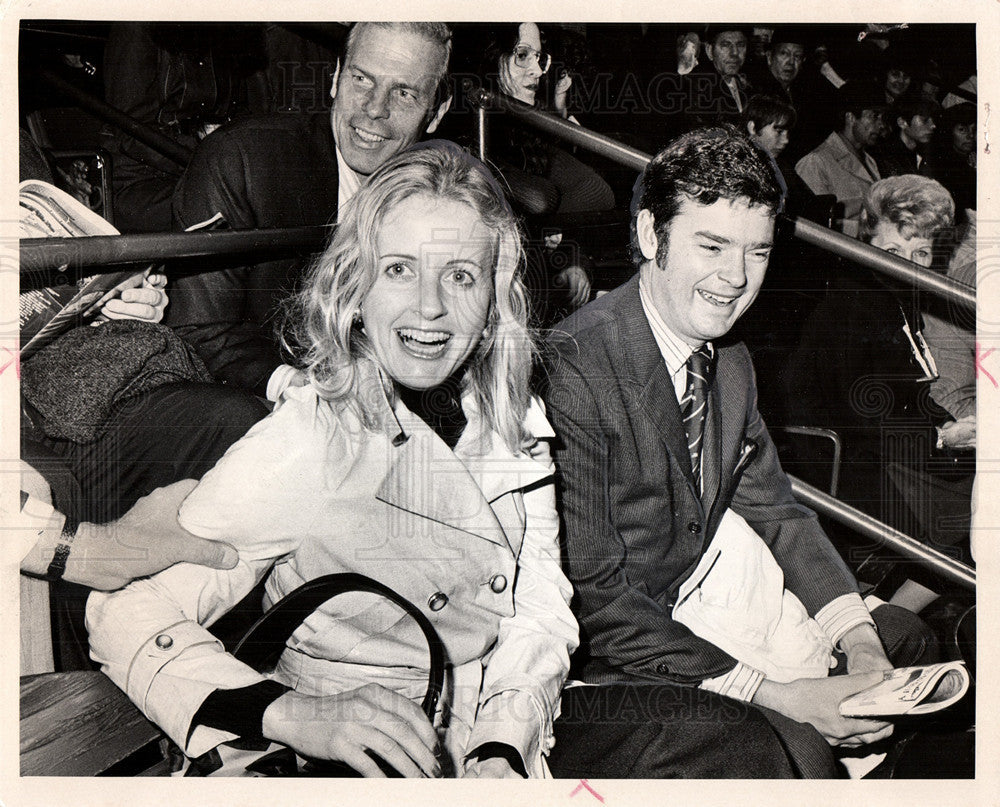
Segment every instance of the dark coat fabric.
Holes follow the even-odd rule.
[[[819,526],[814,514],[795,502],[771,440],[757,410],[754,376],[748,352],[742,344],[717,346],[717,370],[710,394],[703,465],[704,493],[700,499],[694,487],[680,412],[667,368],[641,306],[637,277],[560,323],[552,337],[546,403],[557,437],[555,455],[560,475],[567,573],[575,589],[573,607],[581,625],[582,645],[576,656],[576,674],[586,681],[653,680],[695,684],[733,669],[735,659],[673,620],[671,613],[681,583],[689,576],[709,544],[725,510],[730,507],[760,533],[784,572],[786,587],[798,596],[811,616],[839,595],[857,591],[857,584]]]
[[[253,229],[321,225],[336,222],[338,199],[338,166],[329,115],[274,114],[243,119],[220,129],[201,142],[173,197],[175,228],[183,230],[221,213],[230,229]],[[275,335],[276,308],[291,290],[306,261],[300,258],[225,267],[173,279],[164,322],[193,345],[217,380],[263,395],[270,375],[282,360]]]

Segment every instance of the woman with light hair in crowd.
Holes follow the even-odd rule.
[[[945,370],[924,337],[922,309],[925,303],[915,289],[846,263],[837,274],[826,296],[806,324],[799,348],[791,357],[785,392],[794,403],[798,424],[833,428],[843,441],[843,467],[838,497],[906,533],[957,557],[968,560],[968,526],[972,470],[949,466],[947,478],[940,477],[941,450],[969,448],[975,436],[974,422],[956,421],[930,397],[931,386]],[[928,270],[935,258],[935,241],[954,221],[954,204],[946,189],[937,181],[911,173],[874,182],[865,197],[859,219],[859,239]],[[907,584],[891,601],[918,612],[938,595]]]
[[[239,564],[227,572],[182,564],[116,593],[91,597],[88,610],[93,655],[107,674],[192,758],[216,752],[224,763],[237,752],[228,743],[287,746],[303,758],[344,761],[365,777],[385,775],[373,755],[403,776],[544,776],[562,686],[578,629],[568,606],[571,589],[561,570],[548,422],[527,386],[534,355],[520,275],[522,252],[515,218],[487,168],[454,146],[438,142],[403,152],[384,164],[344,209],[333,241],[315,266],[294,308],[291,337],[305,384],[288,388],[273,413],[235,445],[180,507],[180,524],[202,537],[223,537],[239,550]],[[427,647],[419,628],[393,603],[359,591],[329,600],[293,632],[272,675],[262,675],[225,651],[206,628],[266,577],[265,606],[278,601],[305,582],[339,572],[360,573],[388,586],[419,607],[441,637],[448,670],[441,705],[431,721],[417,705],[430,675]]]

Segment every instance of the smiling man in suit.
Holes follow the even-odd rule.
[[[186,229],[220,213],[231,229],[260,229],[329,224],[370,174],[391,157],[435,130],[451,104],[447,73],[452,44],[450,27],[441,22],[358,22],[349,31],[342,60],[338,60],[331,91],[333,105],[329,115],[281,112],[239,119],[213,133],[200,143],[172,197],[176,229]],[[205,271],[172,281],[171,303],[163,321],[196,349],[216,380],[275,400],[290,378],[273,328],[282,304],[303,270],[302,260],[282,259]]]
[[[839,701],[877,682],[892,665],[914,663],[925,644],[919,619],[888,605],[877,609],[879,632],[854,580],[810,511],[796,502],[757,407],[754,373],[746,347],[725,337],[759,292],[767,267],[781,193],[767,156],[731,127],[712,127],[682,135],[650,162],[635,201],[634,240],[641,257],[639,276],[557,325],[552,341],[546,404],[558,437],[555,455],[561,476],[567,574],[573,583],[582,644],[574,660],[576,677],[597,687],[566,688],[551,766],[558,776],[573,757],[585,772],[589,754],[601,758],[605,776],[836,776],[830,745],[859,746],[883,739],[893,731],[888,723],[839,717]],[[673,728],[641,743],[614,705],[626,702],[648,723]],[[746,773],[747,760],[772,739],[780,740],[769,765]],[[592,728],[585,744],[560,729],[576,716]],[[762,738],[759,724],[765,721],[774,736]]]

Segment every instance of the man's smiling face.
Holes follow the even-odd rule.
[[[369,175],[391,157],[417,141],[425,129],[433,132],[439,116],[429,119],[444,55],[441,46],[419,33],[405,29],[370,25],[359,31],[336,75],[332,123],[335,140],[342,156],[351,169],[362,175]]]
[[[745,200],[721,198],[708,206],[685,198],[669,226],[665,252],[653,232],[655,225],[648,210],[641,211],[637,226],[640,246],[647,261],[644,267],[652,299],[660,315],[676,335],[694,347],[725,335],[756,298],[764,278],[773,241],[774,211],[763,205],[749,205]]]

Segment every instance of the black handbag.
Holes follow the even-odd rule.
[[[248,629],[233,651],[233,656],[260,672],[268,672],[274,668],[290,637],[306,618],[327,601],[340,594],[358,591],[379,594],[396,604],[415,620],[427,641],[429,653],[429,681],[421,706],[428,719],[433,720],[444,682],[444,648],[438,633],[428,618],[411,602],[380,582],[358,573],[340,573],[320,577],[303,584],[276,603]],[[300,766],[298,757],[291,749],[283,748],[255,759],[246,769],[248,773],[259,776],[361,777],[357,771],[344,762],[310,759]],[[218,752],[211,751],[192,762],[184,776],[207,775],[223,765]],[[368,754],[388,776],[398,778],[402,775],[370,750]]]

